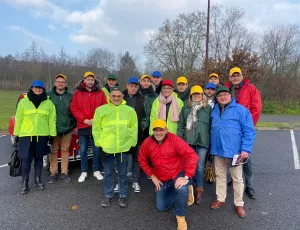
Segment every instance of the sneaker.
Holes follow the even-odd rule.
[[[101,175],[100,171],[95,171],[93,174],[95,178],[96,176],[97,180],[103,180],[103,176]]]
[[[104,198],[106,199],[102,200],[101,206],[104,207],[109,207],[111,203],[111,200],[113,199],[109,198]]]
[[[49,180],[49,184],[54,184],[56,182],[57,178],[57,174],[53,174],[55,175],[50,175]]]
[[[79,178],[78,177],[78,182],[80,182],[80,183],[85,181],[85,180],[87,177],[87,172],[82,172]]]
[[[61,174],[61,178],[66,182],[71,182],[72,179],[71,178],[68,174],[62,173]]]
[[[117,183],[114,189],[114,193],[118,193],[119,191],[119,187]]]
[[[132,184],[132,188],[133,188],[135,193],[139,193],[141,190],[141,188],[137,182],[136,182]]]
[[[126,208],[128,206],[127,199],[126,197],[123,197],[119,198],[119,206],[122,208]]]

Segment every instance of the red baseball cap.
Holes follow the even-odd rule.
[[[167,85],[168,85],[174,88],[173,82],[170,80],[165,80],[162,82],[162,86]]]

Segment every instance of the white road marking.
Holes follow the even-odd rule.
[[[9,135],[6,134],[4,135],[0,135],[0,137],[4,137]]]
[[[3,164],[5,165],[0,165],[0,168],[3,168],[9,165],[7,164]]]
[[[295,139],[294,132],[293,130],[290,130],[292,145],[293,151],[294,161],[295,169],[300,169],[299,158],[297,147]]]

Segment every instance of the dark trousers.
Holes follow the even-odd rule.
[[[132,158],[131,170],[132,174],[132,181],[133,183],[137,182],[137,183],[139,182],[140,174],[140,166],[138,162],[138,158],[139,148],[140,146],[138,145],[136,146],[131,148],[128,153],[131,154]]]
[[[128,181],[127,174],[128,156],[128,152],[124,152],[126,153],[107,154],[105,153],[104,152],[105,156],[102,163],[103,163],[104,171],[104,194],[106,198],[112,198],[114,195],[114,170],[115,162],[116,160],[118,171],[118,175],[119,193],[119,197],[127,197],[128,195]]]
[[[245,182],[246,188],[254,190],[252,189],[254,189],[253,186],[254,186],[253,181],[253,167],[251,159],[251,157],[250,155],[247,161],[243,166],[243,170],[245,179]]]
[[[182,172],[178,174],[174,180],[170,180],[166,182],[164,182],[160,187],[160,191],[159,189],[156,193],[156,206],[159,212],[160,211],[166,211],[170,209],[173,205],[175,205],[175,209],[174,211],[175,215],[180,216],[185,216],[186,214],[186,210],[188,199],[188,195],[189,193],[188,188],[189,184],[186,185],[181,187],[182,188],[178,189],[174,188],[176,180],[178,177],[182,177],[184,176],[184,172]]]
[[[35,177],[41,177],[43,165],[43,157],[35,157],[31,154],[29,154],[28,158],[22,160],[22,167],[21,165],[22,175],[23,179],[27,180],[29,179],[29,175],[31,170],[31,165],[34,158],[34,165],[35,173]]]

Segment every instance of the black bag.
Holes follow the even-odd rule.
[[[16,147],[11,156],[11,161],[8,163],[9,167],[9,175],[12,177],[17,177],[22,175],[21,170],[21,159],[17,157],[18,151],[18,147]]]

